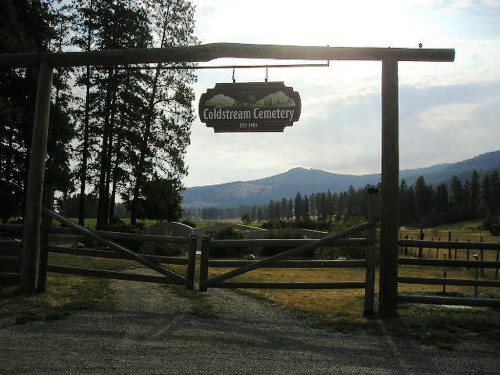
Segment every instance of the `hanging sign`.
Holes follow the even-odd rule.
[[[299,118],[301,110],[301,102],[299,94],[290,87],[286,87],[283,82],[254,82],[250,83],[219,83],[212,89],[208,89],[206,93],[202,94],[199,103],[199,114],[201,122],[205,123],[207,127],[213,127],[215,133],[230,132],[283,132],[286,126],[292,126]]]

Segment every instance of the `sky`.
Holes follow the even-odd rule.
[[[420,42],[424,48],[454,48],[456,53],[455,62],[399,62],[399,152],[401,169],[410,169],[463,160],[488,152],[500,150],[500,0],[410,0],[400,1],[342,0],[313,0],[293,2],[288,0],[193,0],[196,10],[196,35],[202,44],[219,42],[344,47],[418,48]],[[197,118],[192,127],[191,142],[185,158],[190,173],[182,182],[187,187],[253,180],[285,172],[296,167],[319,169],[335,173],[362,175],[381,172],[381,62],[331,61],[329,67],[285,68],[268,69],[268,81],[282,81],[300,94],[302,103],[301,119],[282,133],[215,133]],[[218,83],[232,83],[233,69],[196,70],[198,81],[194,87],[196,95],[195,107],[197,112],[200,95]],[[235,69],[235,82],[263,82],[266,77],[266,69]],[[199,65],[219,65],[282,64],[286,62],[267,60],[219,59]]]

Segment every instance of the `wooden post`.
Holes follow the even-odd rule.
[[[444,266],[443,273],[443,282],[442,291],[443,295],[446,294],[446,286],[447,270],[446,266]],[[446,260],[447,260],[447,256],[445,253],[444,258]]]
[[[418,258],[421,259],[423,258],[423,247],[421,246],[419,246],[418,253]],[[423,228],[420,229],[419,239],[422,241],[425,239],[425,234],[423,230]]]
[[[197,236],[192,235],[190,238],[190,244],[188,252],[187,278],[187,282],[186,287],[187,289],[192,290],[194,289],[196,261]]]
[[[33,292],[37,290],[38,274],[39,269],[42,213],[42,199],[48,134],[50,106],[53,72],[53,68],[45,61],[41,61],[40,66],[38,80],[37,95],[34,118],[27,189],[23,239],[23,246],[20,281],[21,288],[27,292]]]
[[[451,247],[449,248],[448,249],[448,259],[452,259],[452,251]],[[448,242],[451,242],[451,231],[448,231]]]
[[[207,286],[204,284],[208,278],[209,264],[209,255],[210,241],[210,237],[204,235],[202,238],[201,250],[200,269],[200,276],[199,280],[200,284],[199,291],[202,292],[207,292]]]
[[[364,308],[364,315],[369,315],[374,313],[375,280],[375,263],[376,241],[376,221],[377,217],[375,207],[375,200],[378,195],[378,189],[374,188],[370,188],[368,191],[368,205],[367,209],[368,215],[368,222],[373,223],[373,227],[369,228],[368,233],[368,243],[366,257],[365,295]]]
[[[480,250],[480,260],[481,262],[484,261],[484,250],[482,247]],[[481,267],[480,272],[481,277],[484,277],[484,268],[482,268]],[[484,239],[482,235],[480,237],[480,241],[481,243],[484,242]]]
[[[49,234],[52,223],[52,219],[48,214],[43,214],[42,217],[41,243],[40,254],[40,258],[38,278],[37,287],[36,291],[41,292],[46,290],[47,272],[48,258],[49,238]],[[53,208],[54,188],[53,184],[46,183],[44,186],[43,195],[43,207],[52,210]]]
[[[497,250],[496,253],[496,262],[498,263],[500,260],[500,250]],[[499,269],[498,266],[495,270],[495,280],[498,280]]]
[[[399,146],[398,131],[399,121],[398,88],[398,62],[395,58],[387,57],[382,60],[382,154],[381,199],[382,203],[381,220],[380,261],[380,274],[379,291],[380,295],[379,312],[382,317],[395,315],[397,311],[398,237],[399,221]]]

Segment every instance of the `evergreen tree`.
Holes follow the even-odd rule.
[[[38,69],[34,67],[19,69],[1,69],[0,74],[0,196],[2,203],[0,207],[0,218],[5,222],[10,216],[23,214],[27,173],[32,140],[33,116],[35,105]],[[59,16],[58,10],[54,6],[56,1],[3,0],[0,16],[0,53],[41,52],[53,51],[62,48],[64,33],[60,31],[65,18]],[[54,88],[55,94],[52,100],[49,137],[47,148],[48,154],[46,179],[56,183],[56,188],[66,194],[71,188],[69,165],[70,141],[72,137],[68,105],[69,99],[65,91],[67,76],[60,68],[54,75]]]
[[[189,140],[191,124],[194,120],[194,113],[191,103],[194,99],[194,92],[190,86],[195,80],[195,76],[187,69],[162,70],[162,64],[157,64],[148,89],[148,104],[146,114],[141,131],[141,140],[138,151],[137,163],[133,165],[134,185],[131,200],[131,224],[135,224],[136,216],[136,204],[139,191],[146,175],[154,170],[159,170],[170,178],[178,179],[187,174],[187,169],[184,164],[184,157]],[[182,46],[196,44],[197,40],[194,36],[194,9],[189,1],[181,0],[162,0],[147,2],[150,22],[153,26],[154,40],[159,40],[157,47]],[[148,169],[148,163],[153,163],[155,167]],[[167,83],[160,86],[160,82]]]
[[[471,176],[470,189],[470,217],[474,218],[478,216],[481,200],[480,196],[481,194],[480,177],[478,171],[474,170]]]
[[[432,201],[433,191],[432,186],[427,185],[423,176],[417,178],[414,186],[415,194],[415,209],[418,222],[419,225],[423,225],[427,224],[430,218],[430,214],[432,209]]]

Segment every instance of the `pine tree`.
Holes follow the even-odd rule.
[[[142,185],[148,173],[154,172],[164,174],[170,179],[176,179],[180,181],[181,177],[187,174],[187,169],[184,164],[184,157],[186,148],[189,143],[190,131],[190,126],[194,119],[194,113],[191,103],[194,98],[194,93],[190,85],[195,82],[195,76],[187,69],[163,69],[163,64],[157,64],[148,90],[148,105],[142,129],[137,164],[133,165],[134,185],[131,199],[131,225],[136,223],[136,211],[138,195]],[[194,9],[189,1],[181,0],[163,0],[148,2],[149,17],[153,26],[154,39],[159,41],[157,47],[180,46],[196,44],[197,40],[194,36]],[[155,166],[150,170],[148,164]],[[160,82],[167,83],[160,86]]]
[[[2,203],[0,207],[0,216],[4,222],[12,215],[22,215],[24,207],[26,181],[32,138],[33,116],[36,98],[37,76],[37,68],[31,67],[22,69],[4,69],[0,71],[0,196]],[[63,33],[60,32],[64,19],[54,6],[55,1],[5,0],[2,4],[2,11],[0,15],[0,53],[29,52],[43,52],[55,50],[63,46]],[[66,89],[67,76],[62,70],[58,70],[54,77],[55,96],[52,100],[48,147],[47,180],[51,179],[58,184],[56,188],[66,193],[71,187],[70,181],[68,156],[70,151],[69,146],[72,135],[69,125],[68,100]],[[57,131],[53,128],[57,125]],[[57,180],[53,178],[57,174]]]

